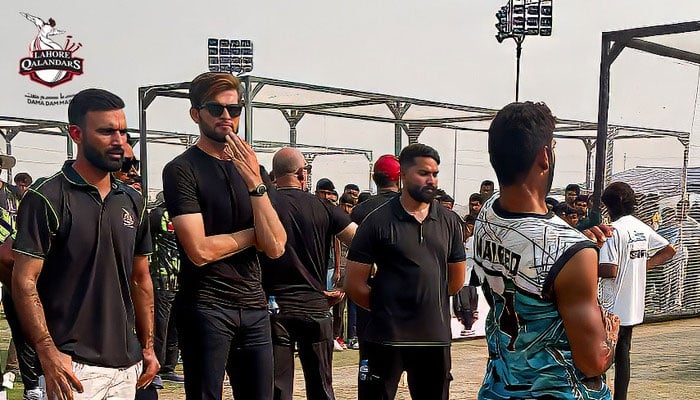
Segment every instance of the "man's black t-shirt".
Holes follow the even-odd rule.
[[[464,261],[466,257],[462,239],[462,225],[458,215],[433,201],[428,215],[422,223],[406,212],[397,196],[375,210],[361,223],[353,240],[347,259],[367,264],[377,263],[377,271],[371,285],[370,302],[370,318],[364,334],[367,341],[391,345],[449,345],[451,339],[447,264]]]
[[[352,221],[359,225],[369,214],[383,204],[395,197],[399,196],[399,192],[385,191],[372,196],[363,202],[354,207],[351,214]]]
[[[115,180],[108,194],[103,201],[98,190],[86,182],[72,167],[72,161],[67,161],[60,172],[51,177],[38,180],[24,196],[18,211],[17,236],[13,246],[14,251],[45,260],[36,286],[42,303],[48,329],[57,348],[78,362],[105,367],[118,368],[128,367],[142,359],[141,346],[136,335],[134,308],[130,293],[130,282],[134,255],[147,255],[151,253],[151,240],[142,196],[133,189]]]
[[[278,190],[273,203],[287,234],[287,241],[284,254],[279,259],[271,260],[263,256],[263,281],[266,293],[275,296],[281,310],[287,313],[292,312],[328,311],[329,307],[327,300],[322,292],[326,289],[326,277],[329,254],[334,236],[346,228],[351,222],[350,217],[344,211],[328,202],[322,200],[311,194],[295,188],[283,188]]]
[[[171,219],[184,214],[202,214],[206,236],[232,233],[254,227],[253,212],[247,186],[231,161],[222,160],[212,157],[197,147],[193,146],[167,164],[163,171],[164,195],[168,212]],[[230,308],[249,308],[258,309],[267,307],[261,284],[261,272],[255,248],[250,247],[231,256],[200,267],[195,266],[186,254],[178,240],[178,247],[181,259],[179,299],[191,302],[196,302]]]

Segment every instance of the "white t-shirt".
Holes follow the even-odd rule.
[[[607,310],[619,316],[622,326],[632,326],[642,322],[644,315],[646,279],[646,265],[648,257],[656,251],[668,245],[668,241],[658,234],[650,227],[631,215],[627,215],[613,222],[612,225],[615,229],[612,237],[607,240],[600,250],[599,259],[600,264],[613,264],[618,266],[617,278],[606,278],[600,280],[600,300],[603,307]]]
[[[463,286],[468,286],[470,279],[472,271],[474,268],[474,236],[472,235],[466,240],[464,244],[466,255],[466,264],[465,281]]]

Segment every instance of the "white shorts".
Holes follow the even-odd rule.
[[[129,367],[123,368],[115,368],[101,367],[83,364],[74,361],[72,364],[73,372],[81,383],[83,387],[83,393],[78,393],[74,391],[73,394],[75,400],[100,400],[105,399],[116,400],[118,399],[131,400],[135,399],[137,381],[142,372],[143,364],[141,361]]]

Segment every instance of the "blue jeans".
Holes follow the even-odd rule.
[[[224,371],[228,372],[235,400],[271,400],[273,391],[273,352],[269,316],[266,309],[226,309],[214,306],[194,304],[182,304],[187,301],[176,301],[176,311],[178,339],[183,361],[186,400],[221,400]]]

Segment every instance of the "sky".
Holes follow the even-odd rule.
[[[514,100],[515,70],[515,45],[512,40],[496,42],[495,13],[506,0],[360,1],[345,2],[312,0],[243,2],[238,0],[201,2],[167,1],[132,2],[56,1],[37,0],[30,3],[11,0],[0,3],[0,46],[3,55],[0,59],[0,115],[65,120],[67,107],[27,105],[26,95],[70,95],[88,87],[103,87],[125,98],[128,126],[138,128],[138,86],[188,81],[206,69],[206,37],[246,38],[254,41],[254,75],[273,78],[497,109]],[[601,32],[700,19],[700,3],[696,0],[651,1],[647,0],[554,0],[552,37],[527,37],[522,47],[520,100],[544,101],[561,118],[597,121]],[[625,49],[612,68],[610,123],[693,131],[699,75],[697,66]],[[46,19],[53,18],[64,33],[83,46],[74,55],[84,58],[84,74],[50,90],[17,73],[20,59],[26,56],[37,29],[19,13],[24,12]],[[440,184],[462,204],[482,179],[495,177],[488,163],[485,134],[427,129],[419,140],[435,147],[442,155]],[[393,151],[393,126],[307,116],[298,126],[299,142],[320,145],[343,146],[373,150],[375,157]],[[14,172],[25,170],[36,176],[52,174],[65,158],[66,139],[23,134],[12,141],[12,150],[19,160]],[[672,139],[659,141],[628,141],[615,144],[615,170],[638,165],[680,165],[683,148]],[[314,177],[329,176],[339,186],[356,181],[363,189],[369,187],[369,164],[362,156],[320,157],[314,160]],[[188,118],[186,100],[158,100],[148,109],[149,128],[195,133],[197,128]],[[579,141],[558,142],[555,186],[584,181],[585,151]],[[279,112],[255,113],[255,139],[286,140],[289,128]],[[152,162],[148,178],[157,189],[161,166],[184,148],[173,146],[149,146]],[[692,139],[690,165],[700,165],[700,140]],[[261,163],[269,165],[270,155],[260,155]]]

